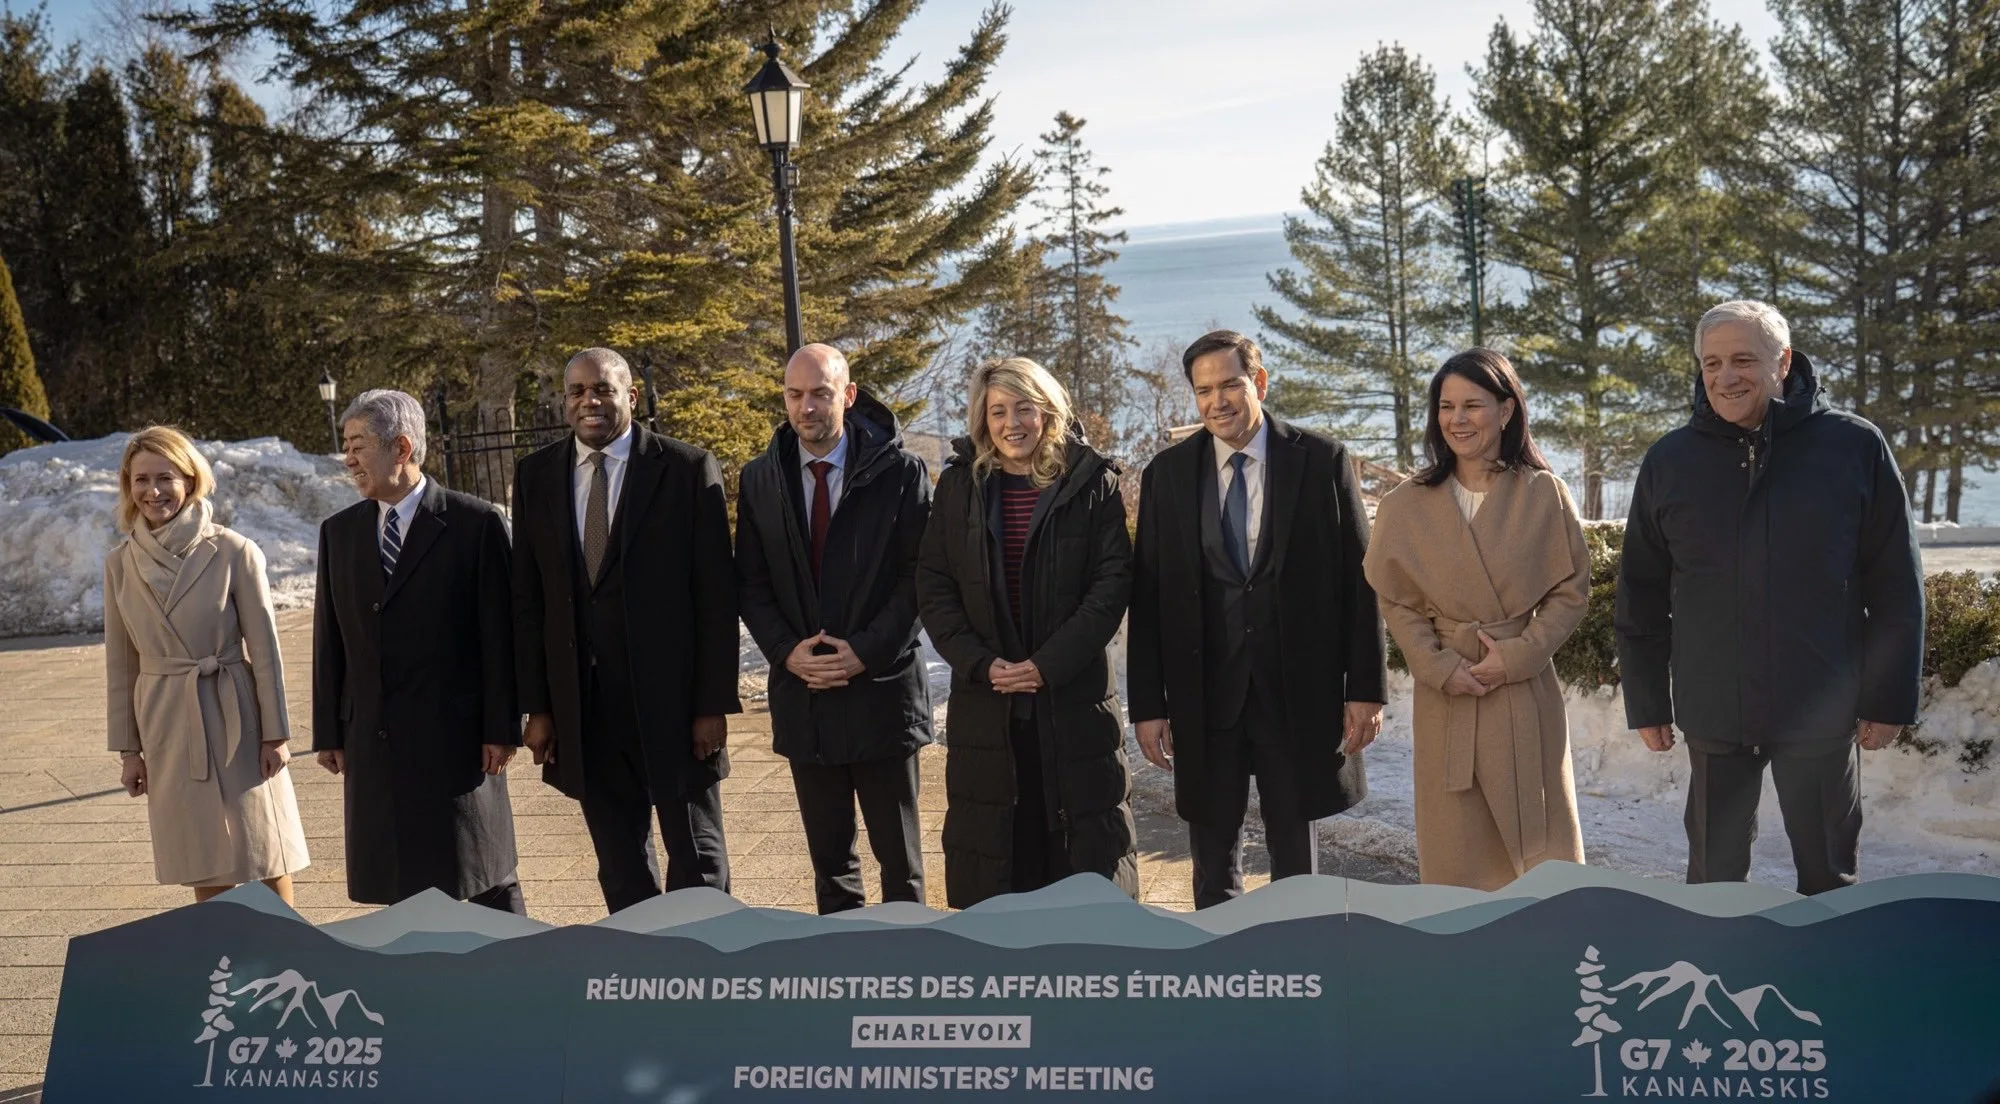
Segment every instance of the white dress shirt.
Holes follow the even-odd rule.
[[[378,500],[377,542],[378,548],[382,545],[389,515],[393,512],[397,515],[398,532],[400,541],[406,543],[409,537],[411,525],[418,510],[428,478],[421,475],[419,480],[399,502],[392,504]]]
[[[1246,486],[1247,505],[1246,518],[1248,560],[1255,565],[1260,542],[1266,477],[1265,461],[1268,443],[1269,419],[1264,417],[1252,439],[1241,451],[1247,458],[1243,470]],[[1238,452],[1217,438],[1214,443],[1217,472],[1218,511],[1225,505],[1234,474],[1231,459]]]
[[[826,475],[829,500],[829,516],[838,509],[844,483],[844,469],[848,448],[848,435],[844,431],[832,451],[822,458],[815,457],[801,445],[799,450],[803,509],[809,532],[815,478],[811,470],[811,464],[822,459],[833,465]]]
[[[622,434],[602,450],[606,454],[605,471],[607,484],[606,525],[615,522],[619,500],[633,442],[634,427],[629,425]],[[595,451],[573,437],[576,460],[573,472],[576,526],[579,541],[583,540],[593,468],[590,458]]]

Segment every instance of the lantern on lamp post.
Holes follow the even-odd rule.
[[[759,143],[771,155],[779,230],[788,355],[803,345],[799,288],[793,234],[793,195],[797,174],[790,156],[800,141],[803,92],[810,86],[779,59],[780,48],[773,28],[767,43],[760,47],[767,60],[743,91],[750,103]]]
[[[336,383],[328,371],[323,369],[322,376],[317,386],[319,394],[326,408],[332,433],[334,454],[339,455],[343,450],[340,430],[335,409]]]

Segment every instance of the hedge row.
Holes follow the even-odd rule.
[[[1986,660],[2000,657],[2000,574],[1938,573],[1926,577],[1927,623],[1924,676],[1938,678],[1944,687],[1956,686],[1968,671]],[[1623,531],[1622,522],[1586,524],[1585,531],[1591,554],[1591,601],[1582,623],[1553,659],[1559,678],[1570,687],[1587,690],[1620,684],[1613,619]],[[1393,669],[1407,671],[1405,660],[1391,639],[1388,659]]]

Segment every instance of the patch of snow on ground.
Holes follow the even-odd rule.
[[[54,444],[16,451],[0,459],[0,636],[101,631],[103,614],[102,567],[106,554],[124,538],[116,531],[117,471],[128,434],[116,434],[103,438]],[[215,520],[257,543],[267,558],[274,602],[281,607],[311,604],[319,522],[358,498],[340,463],[331,457],[304,454],[275,437],[239,442],[197,442],[216,474]]]
[[[2000,732],[2000,659],[1980,665],[1955,688],[1928,687],[1917,744],[1935,744],[1928,754],[1908,745],[1861,754],[1864,818],[1860,872],[1865,879],[1940,870],[2000,874],[2000,765],[1969,768],[1960,761]],[[1683,744],[1666,754],[1651,753],[1625,725],[1621,694],[1608,690],[1565,693],[1586,861],[1650,877],[1678,880],[1685,877],[1686,837],[1682,821],[1689,767]],[[1321,823],[1322,873],[1341,874],[1345,865],[1362,867],[1367,877],[1386,868],[1416,879],[1410,680],[1392,671],[1383,734],[1365,754],[1368,796],[1355,810]],[[1767,772],[1750,877],[1756,882],[1793,889],[1795,875],[1774,788]],[[1144,760],[1128,728],[1127,751],[1133,770],[1133,803],[1159,815],[1173,816],[1173,778]],[[929,668],[939,741],[948,742],[944,719],[951,672],[925,639],[921,655]],[[745,634],[745,682],[762,690],[765,665]],[[1122,694],[1126,685],[1122,634],[1110,648]],[[1246,829],[1254,844],[1261,828],[1253,785]],[[2000,749],[1983,762],[2000,764]]]

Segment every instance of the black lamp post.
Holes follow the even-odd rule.
[[[768,60],[743,90],[750,102],[760,143],[771,155],[780,235],[781,263],[785,299],[788,354],[803,345],[798,278],[793,238],[793,192],[796,181],[796,168],[789,159],[800,138],[803,91],[810,86],[779,60],[780,49],[773,29],[769,41],[760,48]]]
[[[343,451],[340,430],[335,410],[336,384],[329,371],[323,370],[322,376],[317,386],[319,395],[326,407],[333,438],[334,454],[338,455]]]

